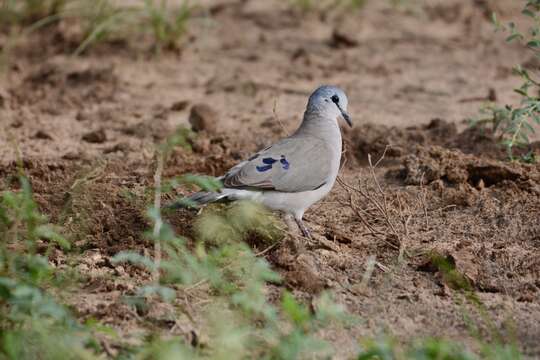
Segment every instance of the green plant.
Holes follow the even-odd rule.
[[[483,359],[490,360],[518,360],[522,358],[520,353],[515,347],[481,344],[479,355],[476,355],[470,351],[464,348],[462,344],[445,340],[433,338],[420,341],[415,341],[409,344],[403,345],[389,338],[371,340],[366,342],[356,360],[479,360]]]
[[[405,346],[403,346],[390,339],[381,339],[376,341],[372,340],[365,343],[364,348],[357,359],[360,360],[478,360],[478,357],[465,349],[459,344],[439,339],[428,339]]]
[[[184,1],[178,6],[170,4],[167,0],[140,0],[131,4],[120,4],[111,0],[98,0],[94,1],[76,0],[7,0],[0,4],[0,24],[5,24],[12,37],[8,45],[12,47],[19,38],[39,30],[52,23],[66,21],[80,28],[81,40],[74,52],[77,56],[86,51],[92,46],[101,42],[112,40],[130,38],[133,33],[148,32],[152,35],[153,48],[159,51],[165,48],[174,49],[180,47],[180,40],[187,31],[187,24],[193,8],[188,1]],[[1,49],[4,57],[9,49]]]
[[[514,160],[514,148],[527,146],[530,142],[529,136],[535,132],[533,124],[540,125],[540,100],[539,96],[540,82],[534,78],[528,70],[518,65],[514,69],[514,73],[522,79],[522,85],[514,91],[522,97],[521,103],[517,106],[507,105],[503,107],[491,103],[482,110],[482,114],[487,114],[487,118],[473,120],[472,125],[480,125],[491,124],[493,133],[499,135],[502,144],[505,148],[510,159]],[[493,14],[493,20],[497,31],[507,31],[511,34],[505,40],[509,42],[519,42],[532,51],[536,57],[540,57],[540,0],[530,0],[525,2],[522,14],[531,19],[533,23],[526,33],[520,31],[515,23],[510,23],[506,26],[501,23],[496,14]],[[535,157],[530,155],[525,161],[531,161]]]
[[[144,0],[144,8],[143,12],[146,22],[150,28],[153,35],[156,50],[159,51],[163,48],[177,48],[179,44],[179,39],[186,33],[187,27],[187,22],[191,16],[192,9],[188,1],[184,1],[179,8],[171,8],[168,4],[167,0]]]
[[[81,54],[94,44],[113,38],[124,38],[129,37],[131,33],[147,32],[149,31],[152,35],[155,50],[160,51],[164,48],[178,48],[180,39],[185,35],[187,28],[187,23],[191,16],[192,8],[188,1],[183,1],[180,6],[169,5],[168,0],[141,0],[133,5],[120,5],[110,0],[99,0],[94,4],[80,8],[73,16],[77,22],[81,23],[84,29],[84,39],[75,51],[76,56]]]
[[[75,55],[80,55],[92,45],[109,39],[115,36],[125,37],[129,32],[129,25],[131,18],[131,14],[136,14],[136,8],[129,6],[119,6],[109,0],[98,0],[89,6],[88,4],[78,9],[73,13],[73,17],[76,22],[80,23],[83,29],[83,40],[74,52]]]
[[[457,269],[454,258],[450,256],[445,256],[436,252],[431,252],[429,262],[440,275],[444,284],[453,290],[452,296],[455,303],[461,307],[463,317],[472,336],[476,338],[477,344],[480,350],[480,359],[498,359],[503,360],[520,359],[521,355],[517,348],[511,324],[506,324],[508,335],[504,336],[486,306],[476,292],[469,278]],[[421,350],[426,355],[432,354],[428,357],[419,357],[423,359],[478,359],[479,357],[463,352],[460,347],[454,344],[438,340],[432,340],[421,344]],[[473,321],[469,310],[464,306],[469,303],[480,317],[480,321]],[[487,332],[483,334],[480,328],[482,322]]]
[[[0,352],[3,357],[11,359],[33,359],[39,353],[43,359],[89,359],[95,357],[88,347],[97,347],[87,328],[79,324],[65,307],[57,303],[48,293],[45,288],[51,285],[55,274],[54,270],[49,264],[47,254],[52,247],[59,246],[64,249],[69,249],[70,245],[44,215],[40,213],[32,195],[30,184],[25,176],[19,176],[19,191],[4,191],[0,197]]]
[[[289,0],[293,6],[297,8],[303,12],[307,12],[315,10],[322,12],[327,11],[338,8],[346,8],[357,9],[361,8],[366,4],[367,0],[328,0],[324,1],[308,0]]]
[[[4,0],[0,5],[0,31],[4,31],[8,36],[4,43],[0,45],[0,70],[8,69],[6,65],[10,62],[11,53],[20,37],[58,21],[62,18],[64,12],[67,5],[70,0]]]
[[[312,9],[314,5],[313,1],[311,0],[293,0],[292,3],[293,5],[297,7],[301,10],[304,11],[308,11]]]
[[[2,24],[11,25],[19,24],[20,23],[28,25],[38,21],[42,19],[57,15],[63,11],[66,5],[69,0],[4,0],[0,6],[0,19]]]

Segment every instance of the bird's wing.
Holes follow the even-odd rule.
[[[224,186],[231,188],[248,188],[271,189],[284,192],[297,192],[313,190],[318,188],[325,184],[331,172],[331,166],[332,154],[327,144],[319,139],[311,137],[291,137],[283,140],[257,153],[245,161],[232,168],[222,179]]]

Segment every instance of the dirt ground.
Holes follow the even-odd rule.
[[[19,44],[0,84],[0,191],[12,187],[18,151],[42,211],[71,232],[78,252],[68,258],[59,251],[52,259],[58,268],[75,265],[84,278],[82,289],[76,289],[67,300],[82,319],[91,317],[113,326],[129,340],[148,327],[123,301],[121,296],[146,279],[146,274],[110,263],[110,257],[122,250],[151,251],[142,233],[150,226],[145,216],[154,169],[153,145],[186,123],[192,106],[206,104],[216,111],[213,123],[198,135],[193,152],[178,149],[167,165],[166,177],[189,172],[218,175],[251,153],[296,129],[310,92],[321,84],[336,84],[346,89],[355,128],[344,130],[345,151],[341,180],[326,199],[306,212],[306,219],[316,238],[298,252],[285,242],[265,255],[286,280],[283,287],[269,286],[270,294],[288,288],[305,300],[327,287],[362,322],[348,331],[323,334],[337,346],[339,359],[353,356],[359,339],[388,333],[403,341],[424,336],[439,336],[475,344],[463,313],[474,319],[484,337],[494,338],[492,324],[504,341],[516,341],[527,357],[540,357],[540,165],[508,163],[489,132],[468,128],[464,120],[477,115],[482,103],[491,98],[502,104],[519,101],[512,89],[520,83],[510,70],[517,64],[537,69],[537,59],[516,45],[505,44],[503,34],[494,34],[488,15],[495,9],[508,19],[519,14],[519,7],[508,1],[426,1],[395,8],[382,1],[372,1],[352,15],[339,10],[299,15],[286,1],[213,1],[192,19],[183,50],[156,56],[125,43],[101,44],[83,56],[73,57],[69,30],[59,26],[35,33]],[[459,304],[455,283],[433,265],[433,252],[447,259],[477,294],[487,309],[488,319],[474,306]],[[168,218],[187,237],[192,215],[180,212]],[[372,171],[366,158],[380,159],[386,148],[385,159]],[[377,211],[377,204],[386,204],[386,212]],[[167,327],[157,319],[153,326]]]

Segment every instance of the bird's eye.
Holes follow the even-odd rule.
[[[331,98],[332,101],[337,104],[339,103],[339,97],[337,95],[333,95]]]

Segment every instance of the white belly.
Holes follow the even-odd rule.
[[[327,195],[333,187],[334,182],[332,181],[315,190],[294,193],[290,193],[274,191],[255,191],[251,190],[223,189],[222,191],[228,194],[228,197],[240,200],[252,200],[260,203],[272,210],[281,211],[293,215],[296,219],[301,219],[305,211],[311,206]]]

